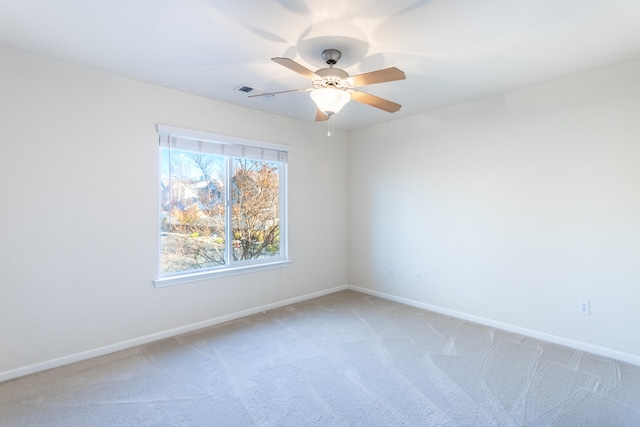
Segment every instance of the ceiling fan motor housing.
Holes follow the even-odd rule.
[[[324,78],[329,79],[333,77],[337,79],[345,79],[349,77],[348,73],[341,69],[335,68],[331,67],[333,68],[325,68],[317,70],[315,73],[319,76]]]

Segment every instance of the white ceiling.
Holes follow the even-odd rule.
[[[326,66],[319,55],[325,48],[338,48],[344,52],[338,66],[353,75],[395,65],[406,73],[406,80],[362,87],[363,91],[403,104],[401,111],[392,114],[352,101],[336,117],[336,128],[354,129],[474,99],[640,58],[640,0],[225,0],[0,0],[0,45],[35,53],[232,103],[313,122],[316,108],[306,92],[251,99],[233,88],[244,85],[268,92],[311,87],[309,80],[269,60],[274,56],[288,57],[313,70]]]

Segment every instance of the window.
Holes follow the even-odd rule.
[[[286,176],[287,146],[223,136],[162,125],[158,125],[160,140],[160,273],[156,285],[168,285],[201,278],[250,270],[282,266],[287,261],[286,234]]]

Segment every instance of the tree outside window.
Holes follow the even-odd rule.
[[[281,255],[281,210],[283,174],[283,163],[278,162],[173,149],[161,147],[161,275],[180,273],[219,268],[262,260],[266,262]]]

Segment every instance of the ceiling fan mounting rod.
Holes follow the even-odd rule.
[[[336,64],[341,57],[341,53],[339,50],[335,49],[325,49],[322,53],[322,57],[329,66],[331,67]]]

